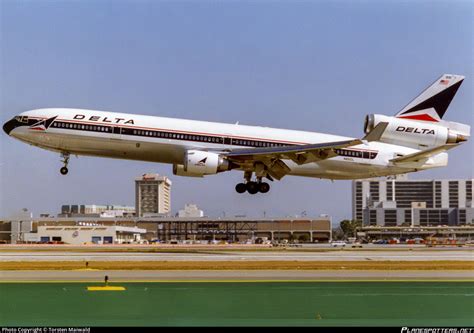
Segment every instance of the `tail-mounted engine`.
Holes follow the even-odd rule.
[[[469,132],[467,128],[467,134],[462,130],[450,128],[449,124],[458,125],[463,125],[444,121],[439,123],[404,119],[375,114],[366,115],[364,129],[366,134],[373,130],[378,123],[385,122],[388,124],[379,141],[387,143],[396,144],[417,148],[422,148],[440,146],[449,143],[457,143],[468,140]]]

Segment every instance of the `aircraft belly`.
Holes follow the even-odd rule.
[[[75,152],[79,154],[111,157],[118,158],[164,163],[182,163],[185,150],[181,146],[170,143],[146,141],[116,139],[100,138],[86,139],[82,138],[76,141],[68,139],[68,143],[64,145],[66,150],[71,152]]]
[[[310,177],[330,179],[354,179],[375,177],[383,175],[394,174],[386,168],[387,166],[378,165],[366,163],[359,163],[355,161],[347,161],[339,159],[331,159],[302,165],[298,165],[291,161],[284,161],[291,169],[290,175]]]
[[[42,148],[58,152],[68,152],[72,154],[115,158],[174,164],[183,164],[186,150],[193,149],[201,150],[214,149],[223,150],[228,147],[218,144],[179,141],[167,139],[147,138],[139,138],[121,135],[109,134],[84,135],[69,133],[65,134],[51,131],[36,132],[26,129],[20,129],[15,136],[19,139]],[[357,179],[398,174],[413,171],[402,167],[390,166],[378,159],[369,161],[348,157],[337,157],[317,162],[299,165],[291,160],[284,160],[291,170],[289,175],[329,179]]]
[[[33,133],[27,137],[20,138],[23,140],[46,149],[50,150],[66,152],[73,154],[137,160],[162,163],[182,163],[183,159],[184,153],[187,148],[170,140],[159,140],[164,142],[157,142],[157,140],[128,140],[118,135],[114,138],[103,136],[93,136],[52,133]]]

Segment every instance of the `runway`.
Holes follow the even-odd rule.
[[[41,252],[27,251],[17,251],[0,252],[0,262],[13,261],[132,261],[366,261],[474,261],[474,251],[470,249],[457,250],[441,251],[432,250],[428,251],[414,250],[396,251],[392,250],[380,251],[354,250],[342,250],[318,252],[297,252],[271,251],[265,252],[227,251],[221,251],[198,253],[169,253],[105,252],[75,252],[55,251]]]
[[[105,276],[109,277],[110,282],[177,282],[181,281],[204,282],[233,281],[231,282],[300,281],[404,281],[474,281],[474,271],[436,271],[432,270],[414,271],[344,270],[235,270],[228,271],[216,270],[174,270],[170,271],[128,270],[78,270],[62,271],[52,270],[44,271],[36,270],[34,271],[0,271],[0,282],[26,282],[30,281],[41,282],[102,282]]]

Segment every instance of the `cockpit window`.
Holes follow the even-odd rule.
[[[28,123],[28,116],[16,116],[15,119],[16,120],[19,122],[24,123]]]

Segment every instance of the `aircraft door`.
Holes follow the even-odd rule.
[[[113,139],[121,139],[122,137],[122,128],[118,126],[114,126],[113,129],[113,135],[114,133]]]

